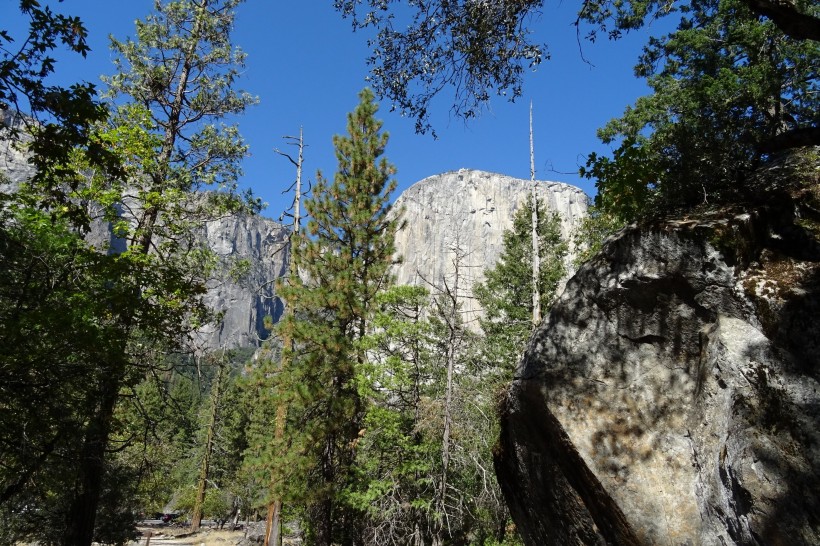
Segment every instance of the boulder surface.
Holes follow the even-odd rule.
[[[502,431],[496,455],[496,471],[516,525],[527,544],[820,544],[820,398],[818,380],[820,373],[820,262],[815,223],[806,221],[792,204],[785,206],[628,228],[607,243],[602,252],[579,270],[532,339],[501,407]]]

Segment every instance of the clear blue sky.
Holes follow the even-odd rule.
[[[533,23],[537,41],[548,43],[552,58],[526,77],[523,98],[512,104],[502,97],[493,97],[488,111],[468,124],[450,116],[448,95],[439,100],[431,118],[439,138],[414,134],[414,121],[389,112],[389,104],[383,104],[379,114],[391,136],[386,155],[397,168],[398,192],[427,176],[461,168],[480,169],[529,179],[528,111],[530,98],[534,104],[535,151],[537,178],[575,184],[592,195],[595,185],[577,176],[577,169],[589,151],[606,151],[595,138],[596,129],[620,113],[639,96],[648,92],[643,82],[633,77],[632,69],[647,34],[635,34],[617,42],[583,43],[584,55],[594,66],[582,62],[573,26],[575,1],[546,7],[541,18]],[[345,131],[346,115],[357,103],[357,94],[366,84],[367,32],[352,32],[350,24],[333,9],[331,0],[249,0],[239,7],[233,40],[248,54],[247,68],[238,86],[258,96],[260,102],[239,119],[240,131],[250,146],[251,156],[245,161],[243,183],[270,205],[264,215],[277,218],[290,201],[280,193],[292,182],[295,173],[290,163],[273,152],[273,147],[287,149],[283,135],[296,135],[302,125],[306,143],[305,176],[314,180],[317,168],[330,177],[336,169],[331,137]],[[113,67],[108,47],[109,33],[120,39],[134,35],[134,20],[151,12],[153,0],[66,0],[61,2],[42,0],[62,12],[78,15],[89,29],[91,52],[86,60],[78,57],[58,62],[57,71],[62,81],[99,81],[99,74],[111,74]],[[0,28],[13,28],[22,23],[15,0],[0,0]]]

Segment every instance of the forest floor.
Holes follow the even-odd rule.
[[[204,528],[194,534],[183,528],[158,528],[140,527],[138,529],[142,535],[139,540],[132,542],[128,546],[234,546],[240,543],[245,537],[244,531],[217,530]]]

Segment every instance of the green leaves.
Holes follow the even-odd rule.
[[[0,365],[29,362],[27,373],[18,373],[22,385],[12,403],[25,402],[47,376],[43,411],[21,418],[23,429],[43,428],[31,443],[11,427],[12,445],[20,445],[19,454],[38,452],[32,463],[13,465],[17,478],[0,477],[5,497],[36,511],[49,509],[55,521],[45,526],[67,543],[91,543],[95,512],[104,489],[100,477],[107,474],[107,442],[117,423],[114,414],[118,397],[130,390],[157,361],[149,358],[151,352],[178,349],[188,332],[212,318],[202,301],[206,281],[216,265],[215,256],[193,239],[194,228],[226,211],[248,208],[234,190],[246,149],[235,127],[220,124],[223,117],[240,113],[253,98],[232,88],[244,57],[229,41],[235,0],[157,3],[157,13],[138,25],[138,41],[115,42],[121,73],[110,79],[113,115],[106,120],[105,109],[94,102],[94,86],[77,86],[67,89],[45,87],[41,80],[55,67],[46,53],[59,39],[80,53],[85,53],[85,31],[76,19],[57,16],[35,2],[21,2],[21,11],[31,16],[31,35],[14,58],[4,47],[0,76],[0,102],[27,98],[33,111],[51,115],[51,123],[30,126],[37,176],[4,203],[5,221],[0,236],[14,251],[6,254],[9,276],[0,281],[4,310],[15,310],[0,335],[14,351],[0,359]],[[96,220],[111,222],[114,237],[94,248],[83,237]],[[199,198],[191,192],[207,185],[218,189],[220,196]],[[115,482],[126,475],[117,471],[110,478]],[[48,463],[65,476],[52,475]],[[55,429],[65,437],[50,437]]]
[[[791,41],[771,22],[761,20],[740,0],[704,0],[681,6],[683,16],[676,31],[662,38],[651,38],[636,68],[636,75],[647,78],[653,94],[641,98],[619,118],[611,121],[598,133],[603,142],[617,144],[612,159],[591,154],[582,175],[599,180],[596,202],[602,211],[623,221],[706,204],[710,205],[757,199],[764,188],[750,188],[745,182],[754,168],[773,157],[763,151],[768,142],[790,132],[817,125],[817,67],[820,63],[820,51],[816,43]]]

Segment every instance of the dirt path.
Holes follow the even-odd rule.
[[[196,533],[185,532],[181,529],[177,532],[167,529],[145,528],[137,528],[143,535],[138,541],[133,542],[128,546],[236,546],[244,537],[244,531],[232,531],[204,529]]]

